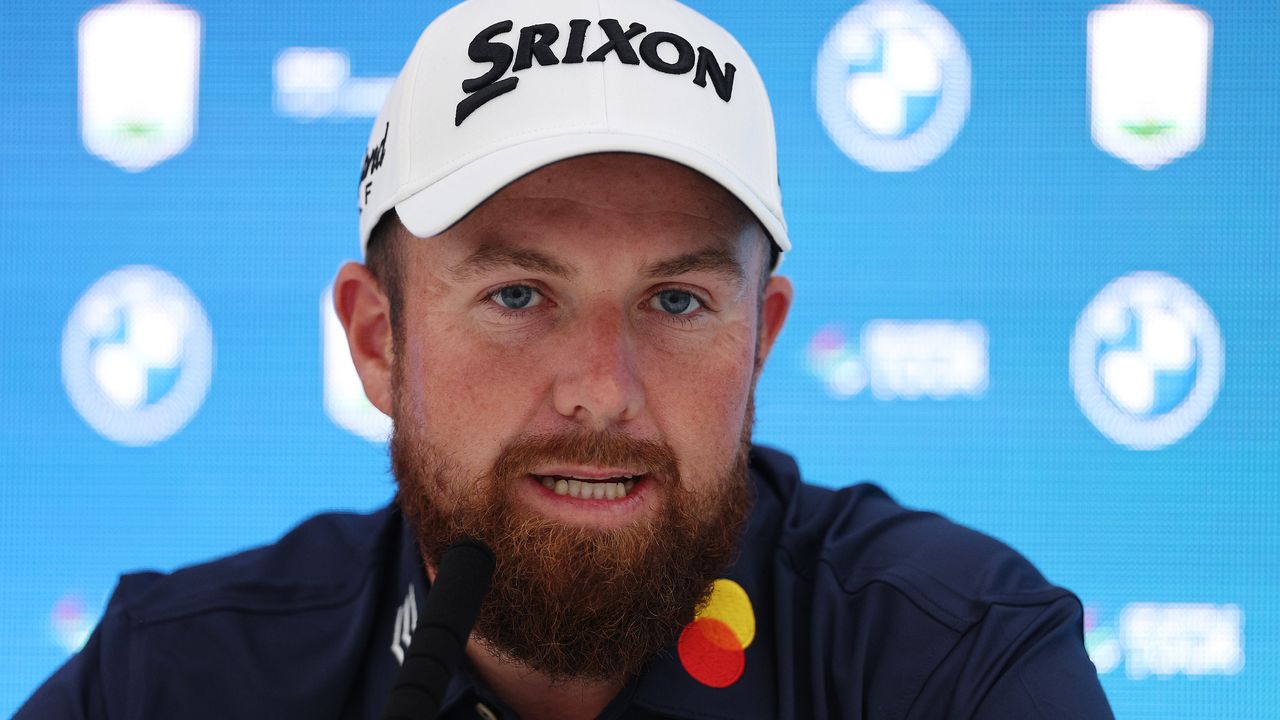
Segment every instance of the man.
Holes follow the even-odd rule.
[[[1080,603],[1000,543],[931,515],[903,510],[872,485],[832,492],[804,485],[787,455],[750,445],[754,386],[791,307],[792,287],[772,270],[790,245],[780,207],[772,118],[762,82],[746,54],[724,30],[673,1],[473,0],[445,13],[423,33],[374,126],[359,180],[360,228],[368,264],[346,264],[335,279],[335,304],[368,398],[396,422],[390,453],[399,491],[392,507],[370,516],[326,516],[306,522],[272,547],[173,573],[126,576],[87,648],[39,690],[18,717],[378,717],[446,545],[462,535],[480,538],[495,550],[498,570],[441,711],[448,718],[1103,718],[1111,715],[1082,645]]]

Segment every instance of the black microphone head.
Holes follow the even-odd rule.
[[[437,576],[448,561],[469,568],[473,566],[478,570],[486,568],[490,575],[496,563],[495,554],[484,542],[474,538],[465,536],[456,540],[447,547],[441,558]]]
[[[493,551],[481,541],[471,538],[463,538],[452,543],[441,557],[435,579],[428,592],[426,602],[383,713],[384,720],[424,720],[435,717],[448,682],[461,658],[484,597],[488,590],[496,562]]]

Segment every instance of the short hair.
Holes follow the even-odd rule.
[[[381,217],[372,230],[366,248],[366,266],[388,298],[390,309],[393,339],[398,354],[402,333],[402,317],[405,255],[404,250],[404,238],[407,233],[393,207]],[[779,258],[779,249],[765,229],[744,206],[744,210],[760,228],[768,249],[768,256],[759,279],[758,312],[762,309],[764,290]]]
[[[393,207],[382,216],[371,231],[366,247],[365,258],[365,265],[387,297],[389,301],[393,338],[398,355],[400,340],[402,336],[403,278],[404,252],[400,234],[401,222],[396,211]]]

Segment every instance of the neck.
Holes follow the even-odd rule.
[[[473,636],[468,642],[466,653],[477,672],[488,686],[524,720],[590,720],[597,717],[624,686],[623,679],[601,681],[555,680],[504,656]]]

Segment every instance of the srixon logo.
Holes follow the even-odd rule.
[[[520,78],[506,75],[533,67],[586,62],[603,62],[611,55],[624,64],[638,65],[642,62],[655,71],[675,75],[693,74],[693,83],[705,88],[709,80],[718,96],[727,103],[731,98],[736,67],[727,61],[722,67],[711,50],[700,45],[696,48],[686,39],[674,33],[661,31],[648,32],[644,25],[632,22],[625,31],[617,19],[600,19],[597,24],[606,36],[605,42],[584,56],[586,31],[592,23],[589,19],[575,19],[568,22],[567,37],[558,56],[554,46],[561,39],[561,29],[551,22],[521,27],[516,48],[495,38],[513,31],[513,22],[509,20],[496,23],[479,32],[468,46],[468,57],[476,63],[491,63],[491,68],[480,76],[463,81],[462,88],[467,95],[456,107],[455,126],[460,126],[465,119],[485,103],[516,88]],[[658,49],[667,44],[672,49],[663,52],[669,57],[674,53],[674,62],[663,58]]]

